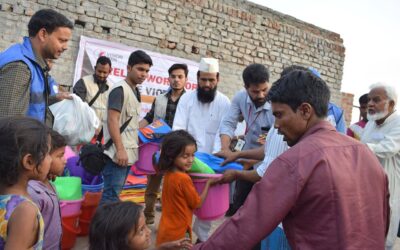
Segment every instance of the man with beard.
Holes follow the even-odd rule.
[[[270,87],[268,70],[263,64],[251,64],[245,68],[242,75],[245,89],[237,93],[234,97],[228,113],[222,121],[220,129],[221,151],[217,154],[223,156],[230,153],[230,144],[241,113],[247,125],[245,130],[243,143],[245,145],[241,148],[237,148],[237,150],[245,150],[258,148],[262,146],[259,141],[260,137],[263,133],[267,132],[274,122],[274,118],[271,111],[270,103],[266,101],[267,94]],[[234,196],[233,204],[229,211],[232,216],[236,211],[244,202],[253,185],[251,181],[237,180]]]
[[[130,169],[129,167],[138,160],[138,133],[140,109],[140,93],[137,86],[145,81],[151,66],[153,65],[151,57],[143,51],[138,50],[131,53],[128,60],[127,71],[127,75],[125,79],[113,85],[109,94],[107,110],[107,123],[103,124],[104,134],[104,141],[106,142],[110,139],[112,139],[113,144],[107,149],[104,152],[109,158],[102,173],[104,180],[104,187],[100,203],[103,204],[109,202],[119,201],[119,196]],[[121,134],[120,128],[127,123],[126,127]]]
[[[168,69],[169,77],[170,89],[165,93],[157,96],[152,105],[151,109],[139,123],[139,127],[142,128],[153,122],[153,121],[161,118],[172,128],[177,106],[181,97],[185,92],[184,87],[187,81],[188,72],[188,68],[186,64],[174,64]],[[144,212],[146,219],[146,224],[154,224],[154,208],[157,197],[157,193],[159,189],[163,175],[161,174],[156,174],[154,175],[147,175],[147,185],[145,195],[145,207]]]
[[[320,78],[307,71],[295,70],[281,77],[271,88],[268,95],[275,118],[274,126],[291,148],[280,155],[271,163],[261,180],[254,185],[244,204],[233,217],[226,220],[213,234],[207,242],[195,245],[193,249],[250,249],[273,231],[282,220],[291,249],[383,249],[388,221],[388,185],[387,178],[376,157],[365,145],[338,132],[326,119],[330,94],[327,84]]]
[[[212,153],[215,140],[222,118],[229,110],[230,102],[228,98],[217,90],[217,86],[219,82],[219,67],[218,60],[213,58],[202,58],[199,67],[197,74],[198,87],[196,91],[184,94],[181,98],[178,105],[173,125],[173,130],[183,129],[188,131],[196,140],[197,144],[197,149],[199,152]],[[193,231],[197,234],[199,242],[207,240],[209,232],[211,228],[211,221],[203,221],[196,218],[193,228]]]
[[[53,10],[47,9],[37,11],[28,22],[28,29],[29,37],[23,37],[23,44],[15,44],[0,54],[0,117],[4,117],[18,115],[25,115],[44,122],[51,127],[53,123],[53,117],[49,109],[49,105],[59,100],[70,98],[68,93],[62,92],[56,94],[52,85],[54,81],[50,83],[48,79],[48,67],[45,59],[57,59],[68,47],[68,42],[71,38],[73,26],[72,22],[63,15]]]
[[[94,110],[101,123],[101,127],[106,121],[106,113],[107,103],[109,91],[111,84],[107,79],[111,71],[111,61],[108,57],[104,56],[100,56],[97,60],[96,64],[94,68],[95,70],[94,74],[86,76],[77,81],[73,88],[73,92],[80,97],[83,101],[88,103],[90,107]]]
[[[146,115],[139,123],[140,128],[143,128],[157,119],[163,119],[171,128],[173,125],[173,123],[177,106],[180,98],[185,92],[184,88],[187,81],[188,72],[188,68],[186,64],[173,64],[168,70],[170,87],[166,93],[157,96],[154,101],[152,105],[151,109]]]
[[[382,83],[378,83],[371,86],[368,96],[368,112],[367,116],[368,120],[361,137],[361,142],[366,144],[379,160],[389,179],[390,205],[391,210],[389,231],[386,240],[386,249],[393,249],[398,231],[400,216],[400,117],[395,108],[397,101],[397,94],[394,87]]]

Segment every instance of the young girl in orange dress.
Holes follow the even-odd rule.
[[[177,240],[187,236],[192,237],[192,224],[193,210],[200,207],[206,198],[210,185],[214,184],[215,180],[209,179],[204,189],[199,196],[190,177],[187,172],[192,166],[194,159],[194,154],[197,149],[196,141],[189,133],[183,130],[178,130],[170,133],[164,137],[161,147],[160,159],[158,165],[159,171],[165,172],[164,181],[162,191],[162,212],[157,237],[157,246],[165,242]]]

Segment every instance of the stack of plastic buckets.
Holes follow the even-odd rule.
[[[80,236],[84,236],[88,235],[89,231],[89,225],[97,207],[100,201],[104,184],[103,180],[101,175],[96,176],[92,175],[84,170],[79,161],[79,156],[74,156],[70,157],[67,161],[66,168],[67,168],[71,176],[79,176],[82,180],[82,186],[83,200],[81,209],[81,213],[79,219],[79,223],[81,230],[79,234]]]
[[[82,193],[81,178],[77,177],[57,177],[54,183],[60,203],[61,210],[62,228],[63,232],[61,246],[62,249],[70,249],[74,247],[76,240],[77,235],[80,233],[79,221],[79,217],[81,213]]]
[[[103,180],[101,176],[95,176],[91,182],[91,184],[82,184],[82,192],[84,196],[81,209],[81,214],[79,218],[79,222],[81,229],[80,236],[84,236],[88,235],[89,231],[89,227],[90,223],[99,204],[102,195],[102,191],[104,186]]]

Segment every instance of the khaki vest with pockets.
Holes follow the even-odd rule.
[[[118,87],[122,86],[123,89],[124,99],[120,117],[119,127],[121,127],[131,116],[132,118],[128,125],[125,129],[121,134],[122,143],[128,155],[128,165],[134,164],[138,159],[138,134],[140,111],[140,104],[134,94],[132,89],[125,80],[113,85],[110,92],[114,89]],[[113,143],[112,146],[104,152],[107,155],[116,163],[116,148]],[[104,130],[104,138],[106,143],[110,138],[110,134],[108,128],[107,123],[105,123]]]
[[[100,125],[102,125],[107,122],[106,121],[106,117],[108,97],[111,85],[108,81],[106,83],[109,87],[110,88],[106,91],[100,94],[91,107],[95,112],[100,121]],[[84,101],[88,103],[92,100],[97,93],[99,89],[99,85],[96,83],[94,81],[93,75],[89,75],[82,78],[83,81],[87,91],[87,93],[86,97]]]

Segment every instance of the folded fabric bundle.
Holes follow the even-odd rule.
[[[129,174],[128,174],[126,182],[126,184],[142,184],[146,185],[147,183],[147,177],[145,176],[137,176]]]
[[[196,152],[195,155],[197,158],[206,164],[211,168],[217,173],[222,173],[226,170],[230,169],[239,170],[243,170],[243,166],[240,164],[236,162],[227,163],[227,164],[223,166],[219,165],[224,161],[224,159],[211,154],[206,153],[202,152]]]
[[[230,169],[239,170],[243,170],[243,166],[240,164],[236,162],[227,163],[227,164],[223,166],[219,165],[224,161],[224,159],[211,154],[200,152],[196,152],[195,155],[195,159],[191,169],[187,172],[194,173],[213,174],[218,173],[222,173],[226,170]],[[153,159],[157,165],[160,155],[160,152],[156,152]]]
[[[123,186],[124,191],[125,190],[134,189],[143,189],[147,187],[147,185],[145,184],[127,184]]]
[[[137,203],[144,203],[144,199],[145,189],[127,189],[122,191],[120,195],[120,199],[123,201],[129,201]]]
[[[139,131],[138,135],[140,140],[143,144],[147,143],[152,142],[158,143],[161,142],[162,137],[170,132],[171,132],[171,128],[169,126],[165,121],[161,119],[157,119],[150,124],[143,128],[139,129]]]

